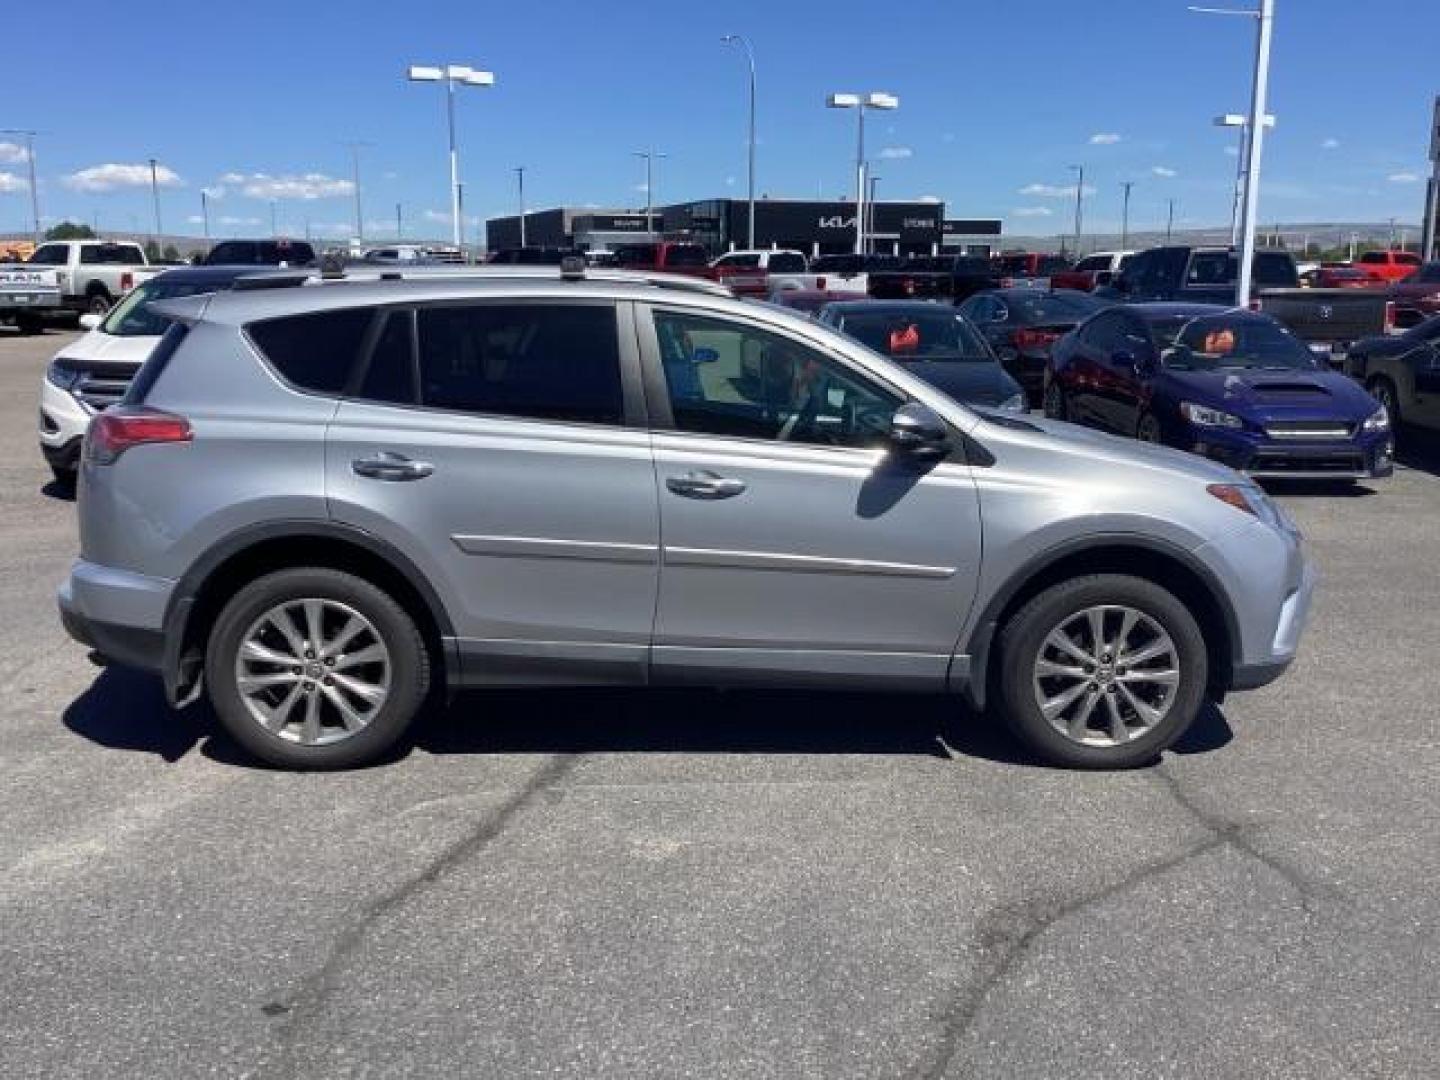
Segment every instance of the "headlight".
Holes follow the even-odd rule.
[[[1364,421],[1362,427],[1365,432],[1387,431],[1390,427],[1390,419],[1385,406],[1381,405],[1373,414]]]
[[[53,385],[63,390],[69,391],[79,382],[83,373],[69,361],[63,358],[55,358],[49,365],[46,371],[46,379]]]
[[[1026,395],[1023,391],[1006,399],[999,405],[999,409],[1003,411],[1022,412],[1028,411],[1028,403]]]
[[[1240,429],[1245,425],[1240,418],[1220,410],[1188,402],[1181,402],[1180,412],[1190,423],[1200,426]]]

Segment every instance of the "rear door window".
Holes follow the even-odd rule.
[[[425,307],[417,312],[421,404],[431,408],[515,417],[617,425],[623,423],[624,407],[615,309],[609,304],[545,304],[483,304]]]
[[[56,244],[42,246],[33,253],[27,263],[34,265],[63,266],[67,264],[68,258],[68,251],[67,246]]]
[[[366,307],[301,314],[252,323],[246,328],[249,337],[274,370],[289,384],[301,390],[324,394],[339,394],[346,385],[353,367],[359,357],[375,315],[374,309]]]

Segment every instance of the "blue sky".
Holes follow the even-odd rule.
[[[822,108],[827,91],[884,90],[899,95],[901,109],[871,122],[868,142],[882,197],[943,197],[953,216],[1002,216],[1009,232],[1051,235],[1069,228],[1073,162],[1087,165],[1087,227],[1116,226],[1122,180],[1133,180],[1132,226],[1161,225],[1171,196],[1181,225],[1227,223],[1235,134],[1210,126],[1214,114],[1246,108],[1253,51],[1253,22],[1189,13],[1184,0],[916,0],[896,6],[866,2],[502,2],[254,0],[239,5],[163,2],[131,8],[74,0],[67,4],[9,3],[7,42],[63,42],[63,46],[9,49],[0,127],[36,128],[42,211],[47,218],[95,218],[110,231],[149,229],[148,168],[130,169],[155,156],[168,171],[162,201],[165,230],[199,232],[200,189],[209,188],[214,233],[268,234],[272,197],[283,230],[340,235],[352,217],[348,139],[362,139],[362,185],[369,232],[392,231],[397,201],[412,235],[449,233],[443,90],[403,80],[406,63],[463,62],[495,71],[495,87],[461,91],[457,119],[468,217],[511,212],[516,204],[513,166],[525,164],[528,205],[643,206],[643,165],[631,152],[650,146],[669,155],[656,170],[657,202],[745,193],[745,70],[742,52],[719,41],[726,32],[750,36],[759,69],[759,191],[777,196],[847,195],[853,187],[854,115]],[[1439,89],[1440,0],[1277,0],[1271,108],[1279,123],[1267,143],[1261,217],[1267,221],[1420,219],[1431,99]],[[0,135],[0,232],[29,228],[24,158]]]

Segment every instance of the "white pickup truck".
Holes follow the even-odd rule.
[[[809,270],[807,258],[802,252],[785,249],[732,250],[709,263],[713,276],[739,296],[765,297],[781,290],[813,290],[826,288],[823,279]]]
[[[164,267],[151,267],[141,246],[128,241],[90,240],[47,241],[36,249],[24,266],[29,269],[52,268],[58,275],[63,307],[71,311],[103,315],[122,296],[143,281],[162,271]]]
[[[26,264],[2,264],[0,268],[0,322],[12,322],[23,333],[35,333],[42,330],[45,314],[61,310],[62,294],[57,270],[41,267],[32,267]]]

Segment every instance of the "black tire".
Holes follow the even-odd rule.
[[[1384,376],[1376,376],[1367,381],[1366,389],[1380,404],[1384,405],[1389,416],[1392,432],[1398,431],[1403,422],[1399,401],[1398,390],[1390,379]]]
[[[108,313],[113,304],[113,299],[106,289],[100,288],[87,294],[86,312],[102,316]]]
[[[76,489],[78,478],[78,473],[77,469],[51,465],[51,470],[54,482],[58,489],[66,493],[73,493]]]
[[[44,333],[44,322],[42,317],[37,314],[29,313],[23,313],[16,316],[15,323],[18,332],[23,335],[37,335]]]
[[[1188,729],[1204,703],[1208,674],[1208,659],[1204,640],[1195,618],[1173,594],[1149,580],[1125,575],[1103,574],[1074,578],[1051,587],[1028,601],[1006,623],[999,638],[999,698],[1007,723],[1020,740],[1047,762],[1064,767],[1086,769],[1130,768],[1150,763]],[[1152,618],[1170,637],[1178,657],[1179,680],[1162,720],[1128,741],[1104,746],[1084,744],[1061,733],[1046,719],[1036,698],[1035,666],[1050,633],[1078,613],[1100,605],[1124,605]]]
[[[1148,411],[1142,413],[1137,420],[1135,436],[1138,441],[1156,444],[1161,444],[1163,440],[1158,420],[1153,413]]]
[[[402,739],[426,701],[429,690],[431,669],[426,644],[414,620],[390,595],[364,579],[345,572],[322,568],[296,568],[265,575],[244,586],[230,599],[215,622],[206,648],[205,673],[209,698],[223,727],[243,748],[261,760],[287,769],[330,770],[358,767],[378,761]],[[328,600],[344,604],[367,619],[389,654],[391,669],[387,697],[364,727],[338,741],[320,745],[307,745],[285,739],[263,727],[248,709],[236,681],[236,661],[245,634],[262,615],[279,604],[304,599]]]
[[[1045,416],[1050,419],[1065,421],[1070,420],[1068,400],[1062,388],[1053,377],[1047,381],[1044,392],[1043,407]]]

